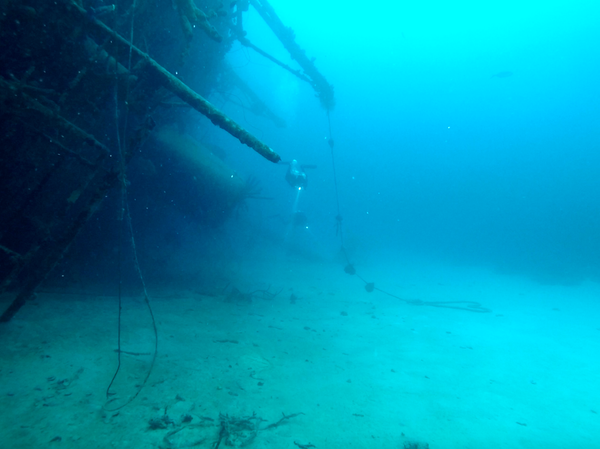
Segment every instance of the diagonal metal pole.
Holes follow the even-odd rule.
[[[110,28],[90,15],[87,11],[72,0],[58,0],[73,17],[76,21],[93,34],[99,34],[104,38],[112,39],[113,43],[117,45],[119,49],[128,53],[130,50],[135,57],[142,61],[138,64],[139,70],[144,71],[155,79],[158,83],[205,116],[214,124],[223,129],[254,150],[269,161],[276,163],[282,160],[278,154],[239,125],[233,120],[221,112],[207,100],[198,94],[173,75],[147,54],[136,47]]]
[[[308,58],[304,50],[295,42],[295,35],[292,29],[285,26],[273,8],[267,0],[249,0],[249,2],[256,10],[288,51],[290,55],[302,68],[305,74],[311,79],[313,87],[317,92],[322,104],[328,111],[333,109],[335,104],[333,86],[329,84],[323,75],[316,68],[313,61]]]

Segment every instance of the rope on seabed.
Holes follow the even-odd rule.
[[[393,298],[400,300],[410,305],[435,307],[469,311],[479,313],[488,313],[492,312],[491,310],[482,306],[481,303],[473,301],[433,301],[411,300],[406,299],[390,293],[374,286],[374,283],[367,283],[361,276],[357,275],[358,278],[365,282],[365,288],[368,292],[375,290]],[[457,306],[451,304],[464,304],[464,306]]]
[[[370,292],[377,291],[381,293],[404,302],[409,305],[422,306],[427,306],[440,308],[444,308],[474,312],[479,313],[490,313],[492,310],[482,306],[481,303],[474,301],[434,301],[412,300],[403,298],[386,291],[375,286],[374,282],[368,282],[358,274],[352,264],[348,263],[344,270],[347,274],[356,275],[361,281],[365,283],[365,290],[370,293]]]

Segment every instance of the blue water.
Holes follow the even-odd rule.
[[[296,190],[285,181],[287,165],[270,163],[198,114],[157,112],[158,128],[129,167],[128,200],[132,226],[119,235],[120,194],[114,188],[37,294],[0,332],[0,447],[221,447],[327,447],[439,449],[597,449],[600,445],[598,371],[600,295],[600,178],[600,84],[600,7],[594,2],[410,2],[363,3],[271,0],[272,5],[335,91],[336,107],[327,114],[310,85],[235,42],[227,62],[288,126],[282,129],[240,107],[243,97],[203,92],[220,109],[288,161],[310,164],[307,189]],[[151,153],[157,137],[172,121],[203,144],[218,145],[239,176],[255,178],[263,190],[216,227],[205,224],[198,201],[190,160],[169,152]],[[252,7],[243,19],[248,39],[293,68],[298,68]],[[260,420],[253,442],[221,443],[227,416]],[[201,85],[208,75],[191,76],[202,57],[193,46],[181,76],[190,86]],[[123,365],[116,376],[117,348],[121,348]],[[282,412],[294,418],[277,427]],[[350,262],[360,276],[344,273]],[[365,282],[374,282],[375,291],[365,291]]]
[[[359,236],[372,252],[387,250],[416,253],[457,263],[475,264],[532,277],[548,283],[570,283],[599,278],[600,227],[597,168],[600,161],[599,90],[600,61],[598,54],[600,8],[593,2],[495,2],[482,5],[476,2],[430,2],[422,5],[391,2],[369,6],[346,6],[346,2],[271,2],[283,22],[296,32],[296,40],[335,89],[336,106],[331,115],[340,201],[345,228]],[[279,129],[223,102],[220,106],[288,160],[318,164],[300,201],[321,244],[335,247],[334,220],[336,209],[327,115],[309,86],[250,50],[237,45],[228,59],[272,109],[287,120],[288,128]],[[269,203],[265,208],[291,210],[294,195],[283,181],[283,171],[240,149],[233,164],[241,171],[256,172],[278,199],[287,198],[287,204]],[[252,7],[245,22],[249,40],[292,66],[298,68]],[[509,76],[494,76],[509,71]]]

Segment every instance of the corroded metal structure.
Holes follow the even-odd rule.
[[[0,320],[9,321],[58,261],[109,190],[119,185],[124,176],[124,167],[140,148],[174,103],[186,104],[268,160],[274,162],[279,160],[277,153],[213,106],[206,98],[218,81],[224,57],[235,39],[240,38],[242,10],[238,5],[206,0],[155,1],[151,0],[119,0],[112,4],[96,0],[0,0],[0,200],[0,280],[2,291],[15,290],[16,298]],[[263,105],[256,110],[277,123],[277,118],[255,95],[252,102]],[[249,89],[237,76],[228,76],[229,82],[238,83],[245,92]],[[321,99],[331,106],[333,98],[318,91]],[[306,75],[313,79],[315,72],[303,66]]]

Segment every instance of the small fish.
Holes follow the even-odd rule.
[[[493,77],[500,78],[507,78],[512,76],[513,74],[513,72],[509,71],[501,71],[491,76],[491,78],[495,78]]]

